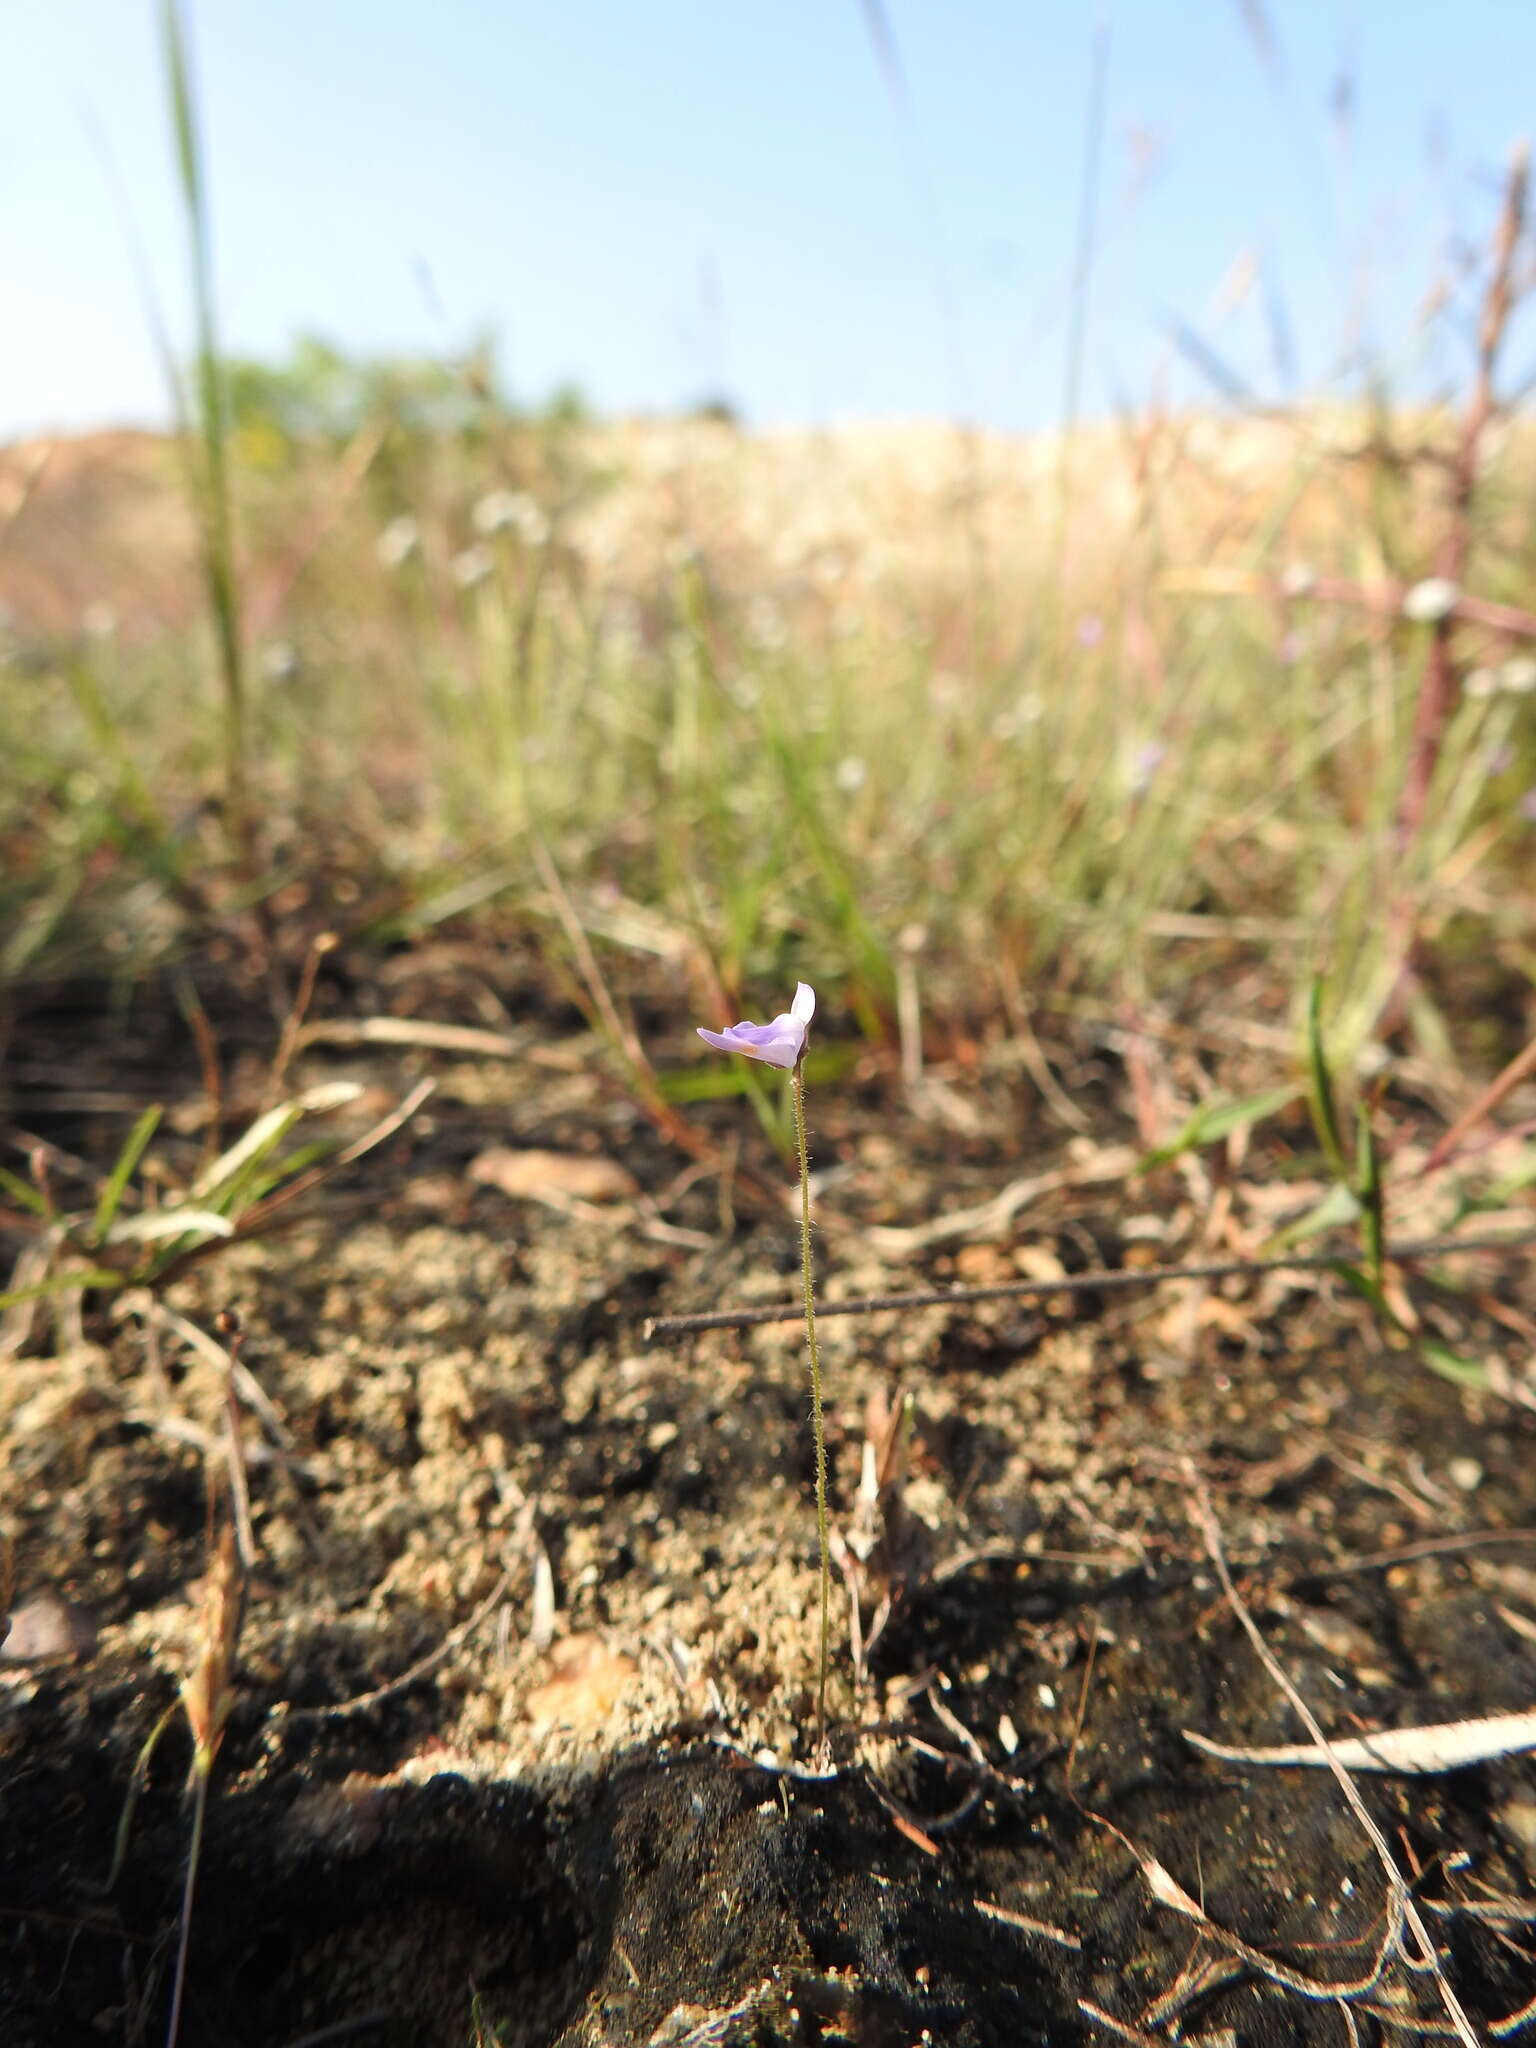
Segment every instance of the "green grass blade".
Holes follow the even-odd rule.
[[[1418,1349],[1423,1363],[1432,1371],[1456,1385],[1487,1392],[1491,1384],[1486,1366],[1477,1361],[1468,1359],[1437,1340],[1420,1339]]]
[[[1380,1153],[1376,1141],[1369,1103],[1361,1102],[1357,1108],[1357,1145],[1356,1190],[1361,1206],[1361,1234],[1370,1272],[1379,1286],[1382,1280],[1384,1264],[1384,1191]]]
[[[190,1192],[196,1201],[228,1211],[234,1206],[242,1185],[303,1116],[303,1108],[297,1101],[287,1101],[262,1115],[198,1177]]]
[[[8,1195],[29,1213],[46,1221],[49,1216],[48,1203],[38,1189],[28,1182],[4,1169],[0,1169],[0,1191]]]
[[[1236,1130],[1264,1121],[1295,1101],[1301,1089],[1295,1084],[1276,1088],[1240,1099],[1214,1098],[1197,1108],[1174,1138],[1146,1155],[1139,1163],[1137,1172],[1147,1172],[1185,1153],[1215,1142]]]
[[[54,1274],[43,1280],[0,1294],[0,1312],[27,1302],[73,1292],[83,1292],[90,1289],[117,1289],[127,1284],[128,1275],[105,1268],[76,1268]]]
[[[1353,1190],[1341,1181],[1334,1184],[1317,1204],[1303,1216],[1273,1235],[1266,1243],[1266,1254],[1272,1256],[1295,1245],[1301,1244],[1330,1230],[1358,1223],[1361,1213],[1361,1205]]]
[[[1341,1181],[1347,1180],[1348,1172],[1332,1076],[1327,1056],[1321,1025],[1322,981],[1319,976],[1312,983],[1309,995],[1306,1024],[1306,1067],[1309,1101],[1318,1138],[1331,1168]]]
[[[104,1241],[112,1227],[127,1186],[164,1113],[162,1105],[151,1105],[136,1121],[101,1192],[92,1226],[91,1241],[98,1245]]]
[[[162,0],[162,29],[178,170],[187,221],[197,337],[196,428],[202,458],[198,492],[205,579],[218,649],[223,698],[224,772],[228,830],[238,863],[248,877],[251,871],[247,712],[239,579],[236,565],[227,455],[229,413],[215,317],[209,213],[181,11],[176,0]]]

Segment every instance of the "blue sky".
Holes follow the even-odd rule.
[[[936,0],[884,0],[906,95],[882,69],[865,0],[648,0],[395,0],[187,0],[214,209],[220,312],[228,347],[270,356],[307,330],[359,351],[445,351],[493,329],[512,393],[530,401],[569,381],[605,411],[663,411],[723,392],[755,423],[958,413],[1003,426],[1049,425],[1062,411],[1095,35],[1107,50],[1098,218],[1082,369],[1082,407],[1092,414],[1157,391],[1202,403],[1210,391],[1168,340],[1177,322],[1202,335],[1262,398],[1325,385],[1351,336],[1364,336],[1404,379],[1452,373],[1455,351],[1414,357],[1414,312],[1453,239],[1485,233],[1501,164],[1536,115],[1536,8],[1521,0]],[[0,435],[164,417],[165,401],[122,216],[130,212],[169,325],[187,335],[183,260],[154,0],[6,0],[0,11],[0,244],[6,252]],[[1339,78],[1353,81],[1347,135],[1332,112]]]

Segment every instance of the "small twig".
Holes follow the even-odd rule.
[[[1474,1531],[1433,1538],[1368,1554],[1336,1564],[1299,1568],[1292,1572],[1292,1583],[1343,1577],[1366,1571],[1388,1569],[1399,1564],[1417,1561],[1428,1557],[1471,1550],[1487,1545],[1514,1542],[1536,1542],[1536,1527]]]
[[[1111,2031],[1117,2038],[1132,2044],[1134,2048],[1167,2048],[1166,2042],[1117,2018],[1087,1998],[1080,1996],[1077,2001],[1078,2011]]]
[[[264,1105],[275,1103],[281,1096],[289,1067],[296,1049],[313,994],[321,960],[340,943],[335,933],[323,932],[315,936],[306,952],[297,991],[284,1019],[278,1045],[269,1075]]]
[[[1301,588],[1289,588],[1283,578],[1240,569],[1219,568],[1176,572],[1163,579],[1163,587],[1173,593],[1213,597],[1264,597],[1273,602],[1293,603],[1299,600],[1334,605],[1388,619],[1404,617],[1404,603],[1413,585],[1394,581],[1366,583],[1347,578],[1320,574],[1309,578]],[[1447,618],[1475,625],[1513,640],[1536,640],[1536,611],[1463,593],[1448,606]],[[1247,920],[1258,926],[1262,920]]]
[[[189,977],[180,988],[181,1009],[196,1044],[204,1089],[208,1103],[208,1120],[204,1143],[204,1166],[211,1165],[220,1153],[224,1105],[223,1075],[216,1038],[205,1008]]]
[[[248,1478],[241,1426],[241,1414],[236,1381],[244,1335],[238,1318],[232,1310],[220,1312],[217,1323],[220,1332],[227,1340],[225,1379],[227,1446],[227,1463],[235,1528],[240,1564],[248,1579],[255,1571],[256,1550]]]
[[[1426,1924],[1378,1823],[1369,1811],[1349,1771],[1340,1763],[1320,1723],[1270,1648],[1233,1582],[1226,1559],[1221,1533],[1208,1493],[1190,1470],[1190,1509],[1226,1598],[1263,1667],[1324,1754],[1348,1806],[1376,1852],[1388,1880],[1390,1917],[1401,1917],[1418,1944],[1422,1960],[1434,1978],[1448,2019],[1466,2048],[1480,2048],[1476,2034],[1449,1980]]]
[[[1489,2026],[1489,2034],[1496,2039],[1507,2039],[1536,2017],[1536,1994],[1531,1999],[1515,2011]]]
[[[1100,1621],[1096,1609],[1093,1615],[1093,1625],[1074,1725],[1064,1767],[1064,1782],[1069,1791],[1072,1785],[1077,1753],[1083,1730],[1100,1636]]]
[[[973,1814],[985,1796],[986,1777],[981,1775],[954,1807],[938,1815],[919,1817],[901,1801],[866,1767],[863,1776],[877,1798],[900,1824],[905,1823],[904,1831],[930,1854],[937,1856],[942,1852],[932,1837],[958,1827]]]
[[[1447,528],[1435,561],[1435,574],[1459,590],[1472,554],[1475,499],[1486,431],[1498,408],[1493,382],[1499,353],[1519,289],[1515,267],[1524,235],[1528,189],[1529,151],[1523,142],[1512,152],[1501,211],[1494,235],[1491,266],[1479,328],[1476,372],[1451,470]],[[1448,615],[1436,620],[1419,690],[1410,753],[1397,820],[1399,845],[1412,846],[1423,824],[1445,727],[1459,695],[1460,678],[1454,651],[1454,620]]]
[[[1339,1254],[1318,1253],[1268,1259],[1210,1261],[1163,1267],[1098,1269],[1059,1278],[1025,1280],[982,1287],[952,1287],[816,1303],[819,1319],[1011,1299],[1156,1286],[1167,1281],[1259,1277],[1270,1273],[1332,1270],[1339,1263]],[[787,1303],[651,1319],[643,1326],[646,1342],[715,1329],[752,1327],[802,1318],[803,1303]],[[1450,1237],[1389,1243],[1383,1247],[1386,1260],[1401,1263],[1460,1253],[1495,1253],[1536,1244],[1536,1231],[1482,1239]]]
[[[1438,1140],[1421,1166],[1408,1178],[1419,1179],[1431,1175],[1455,1154],[1467,1136],[1491,1114],[1526,1076],[1536,1071],[1536,1038],[1534,1036]]]
[[[1128,1552],[1117,1554],[1027,1548],[1016,1544],[994,1543],[965,1548],[955,1552],[934,1566],[927,1575],[931,1584],[940,1585],[975,1567],[995,1563],[1022,1565],[1047,1564],[1121,1572],[1132,1569],[1145,1560]]]
[[[284,1719],[291,1721],[323,1720],[364,1711],[408,1688],[427,1676],[479,1627],[507,1594],[513,1578],[512,1567],[506,1567],[491,1591],[464,1620],[449,1631],[439,1644],[392,1680],[343,1702],[311,1707],[285,1706],[278,1710]]]
[[[516,1035],[485,1028],[390,1016],[375,1016],[357,1019],[323,1019],[305,1025],[298,1034],[297,1046],[303,1049],[315,1044],[338,1046],[380,1045],[513,1060],[523,1058],[537,1061],[537,1049],[529,1047]]]
[[[1082,1945],[1079,1938],[1050,1924],[984,1899],[976,1898],[972,1902],[974,1908],[986,1917],[1045,1939],[1070,1950],[1080,1950]]]

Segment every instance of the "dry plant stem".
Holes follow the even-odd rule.
[[[1058,1279],[1024,1280],[984,1287],[950,1287],[822,1303],[822,1317],[867,1314],[1088,1291],[1095,1292],[1157,1285],[1167,1281],[1255,1277],[1274,1272],[1326,1272],[1338,1267],[1340,1254],[1303,1254],[1279,1259],[1206,1261],[1165,1267],[1095,1269]],[[647,1341],[714,1329],[756,1326],[795,1319],[803,1312],[798,1304],[783,1304],[650,1319],[643,1330]],[[1465,1252],[1499,1252],[1524,1249],[1536,1241],[1536,1234],[1515,1232],[1488,1239],[1450,1237],[1385,1243],[1382,1254],[1387,1261],[1401,1263]]]
[[[1479,328],[1477,370],[1451,467],[1449,523],[1435,561],[1435,574],[1459,589],[1470,561],[1473,536],[1473,509],[1485,432],[1496,411],[1493,381],[1499,351],[1518,292],[1514,268],[1523,237],[1528,191],[1529,154],[1523,142],[1512,152],[1501,215],[1495,232],[1491,270]],[[1422,826],[1445,726],[1454,708],[1458,682],[1454,650],[1454,618],[1449,615],[1435,622],[1429,654],[1418,695],[1413,736],[1398,819],[1398,842],[1404,849],[1414,842]]]
[[[1466,2048],[1478,2048],[1478,2038],[1448,1978],[1424,1920],[1381,1829],[1364,1802],[1352,1776],[1338,1760],[1319,1722],[1266,1642],[1236,1588],[1227,1565],[1220,1529],[1208,1493],[1190,1472],[1190,1509],[1226,1598],[1264,1668],[1324,1754],[1350,1810],[1375,1849],[1388,1880],[1391,1911],[1399,1913],[1418,1944],[1423,1964],[1433,1976],[1449,2021]]]
[[[1354,579],[1325,575],[1313,576],[1299,593],[1287,588],[1282,578],[1242,569],[1206,569],[1172,572],[1162,579],[1164,588],[1171,593],[1209,597],[1244,596],[1262,597],[1279,606],[1305,602],[1357,610],[1383,619],[1399,619],[1411,585],[1394,581],[1366,583]],[[1446,619],[1476,625],[1513,640],[1536,640],[1536,613],[1524,608],[1464,593],[1450,605]]]
[[[322,932],[313,939],[306,954],[297,991],[283,1023],[282,1032],[265,1093],[264,1106],[271,1106],[280,1098],[312,998],[321,959],[336,948],[338,940],[334,933]]]
[[[192,1914],[205,1824],[211,1768],[211,1757],[205,1767],[200,1758],[195,1770],[193,1823],[181,1906],[177,1954],[170,2012],[167,2029],[166,2048],[175,2048],[178,2039],[189,1952]]]
[[[451,1629],[439,1644],[392,1680],[345,1701],[323,1706],[295,1707],[288,1705],[276,1710],[286,1720],[294,1722],[329,1719],[364,1711],[404,1690],[427,1676],[481,1625],[504,1599],[512,1583],[512,1568],[507,1566],[492,1589],[466,1619]]]
[[[819,1348],[815,1325],[808,1148],[804,1103],[803,1056],[793,1069],[793,1104],[801,1189],[801,1245],[804,1316],[807,1336],[816,1470],[815,1480],[820,1572],[820,1635],[818,1685],[818,1745],[824,1747],[826,1738],[826,1697],[830,1636],[831,1561],[827,1496],[827,1467]]]
[[[195,1041],[208,1108],[208,1120],[203,1149],[205,1166],[211,1164],[222,1149],[221,1138],[224,1108],[223,1078],[213,1026],[189,978],[183,985],[180,998],[182,1010]]]
[[[201,143],[188,64],[182,10],[176,0],[162,0],[162,26],[180,182],[188,232],[192,291],[197,334],[195,430],[198,453],[198,512],[205,578],[218,651],[223,697],[224,800],[231,843],[241,874],[249,881],[255,878],[254,831],[248,775],[248,710],[245,683],[240,579],[236,559],[227,455],[228,423],[226,392],[215,317],[210,225]]]
[[[190,1784],[194,1794],[193,1822],[180,1919],[179,1938],[166,2047],[174,2048],[178,2038],[190,1941],[192,1911],[204,1832],[210,1781],[233,1698],[233,1673],[244,1611],[247,1579],[239,1563],[232,1525],[226,1525],[216,1549],[211,1542],[202,1613],[202,1636],[196,1661],[180,1687],[180,1700],[193,1736],[194,1749]]]
[[[1536,1037],[1533,1037],[1455,1122],[1442,1135],[1414,1177],[1425,1178],[1449,1161],[1464,1142],[1528,1075],[1536,1071]]]
[[[245,1452],[241,1428],[241,1414],[236,1382],[244,1333],[235,1325],[230,1329],[225,1372],[227,1465],[237,1546],[241,1564],[247,1575],[255,1569],[255,1544]]]
[[[711,1166],[718,1165],[718,1150],[664,1099],[654,1069],[634,1029],[619,1014],[570,896],[546,845],[536,832],[529,831],[530,852],[573,953],[590,1008],[586,1012],[595,1030],[606,1038],[627,1069],[625,1080],[629,1096],[664,1137]],[[758,1208],[776,1212],[779,1199],[753,1176],[741,1173],[735,1182]]]
[[[258,636],[268,633],[281,617],[292,589],[363,482],[389,435],[384,423],[371,420],[358,429],[338,463],[328,490],[290,548],[249,605],[250,632]]]

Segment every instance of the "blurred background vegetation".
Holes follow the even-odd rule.
[[[226,356],[215,328],[196,106],[172,8],[165,41],[198,329],[177,438],[128,433],[20,443],[1,452],[0,969],[15,1007],[69,983],[126,984],[239,928],[296,960],[317,930],[390,945],[458,921],[571,958],[571,915],[606,970],[665,971],[678,1011],[751,1008],[804,974],[875,1043],[892,1043],[905,989],[941,1053],[1016,1030],[1036,1003],[1157,995],[1243,962],[1254,1030],[1279,1035],[1317,973],[1348,1045],[1395,1033],[1495,1060],[1519,1043],[1536,959],[1532,881],[1536,866],[1536,439],[1501,383],[1500,344],[1531,272],[1523,157],[1513,159],[1454,278],[1424,319],[1465,339],[1463,381],[1432,403],[1399,401],[1366,378],[1356,398],[1270,408],[1226,399],[1195,411],[1152,402],[1032,438],[942,424],[746,432],[722,399],[688,417],[601,420],[570,390],[528,409],[507,392],[490,339],[452,356],[360,356],[311,336],[275,363]],[[1221,385],[1221,359],[1188,333],[1184,345]]]

